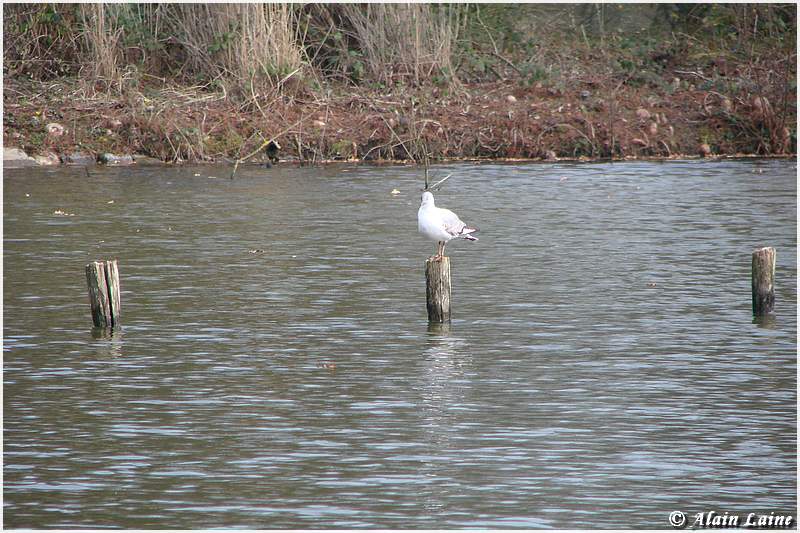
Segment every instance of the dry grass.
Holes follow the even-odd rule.
[[[453,57],[465,11],[458,5],[434,6],[428,4],[369,4],[365,6],[354,4],[339,5],[345,22],[352,30],[371,78],[387,83],[398,80],[411,81],[417,85],[437,74],[451,81],[456,81]]]
[[[296,13],[289,4],[177,4],[170,7],[176,41],[185,48],[188,68],[192,73],[211,79],[217,78],[234,82],[239,89],[276,85],[289,73],[303,69],[305,64],[296,33]]]
[[[140,73],[206,83],[219,80],[233,93],[248,94],[265,86],[275,87],[291,73],[301,73],[307,66],[299,34],[298,9],[287,3],[261,4],[128,4],[97,3],[89,4],[18,5],[4,8],[5,43],[4,62],[14,72],[25,70],[40,79],[62,74],[69,68],[86,81],[108,90],[123,92],[127,81],[138,81]],[[58,58],[67,55],[73,62],[64,68]],[[68,32],[73,28],[78,29],[73,35]]]
[[[86,64],[90,72],[86,73],[91,78],[105,83],[108,88],[115,87],[120,88],[121,77],[119,68],[120,48],[120,41],[122,34],[122,29],[116,23],[116,18],[113,12],[107,14],[105,4],[81,4],[80,9],[84,30],[82,34],[90,60]]]

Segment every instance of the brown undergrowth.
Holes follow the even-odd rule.
[[[63,79],[44,83],[6,79],[4,90],[4,145],[21,147],[30,154],[63,153],[78,151],[144,154],[168,162],[195,161],[231,161],[244,157],[272,137],[281,145],[280,158],[312,163],[327,160],[411,160],[455,158],[585,158],[668,157],[677,154],[698,155],[705,143],[711,154],[795,154],[794,134],[784,124],[794,122],[794,110],[781,118],[775,109],[779,94],[731,95],[695,86],[697,72],[676,76],[675,89],[667,93],[640,86],[605,89],[599,81],[562,89],[537,85],[527,87],[501,82],[464,85],[459,88],[407,88],[390,92],[349,88],[322,98],[310,92],[263,94],[235,103],[222,92],[156,83],[115,98],[104,92],[96,92],[79,81]],[[63,135],[49,134],[46,127],[50,122],[64,125]]]

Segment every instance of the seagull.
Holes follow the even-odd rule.
[[[454,213],[450,210],[436,207],[433,194],[427,190],[422,193],[421,203],[418,213],[418,230],[426,237],[438,243],[437,254],[431,258],[436,261],[441,261],[446,243],[453,239],[460,238],[472,241],[479,240],[471,234],[477,232],[478,228],[468,226]]]

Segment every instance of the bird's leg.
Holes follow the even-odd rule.
[[[437,254],[431,258],[435,261],[440,261],[442,256],[443,241],[438,241],[437,244]]]
[[[446,241],[442,241],[441,244],[441,246],[440,257],[444,258],[444,254],[446,243]]]

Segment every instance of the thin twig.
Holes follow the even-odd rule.
[[[381,118],[384,122],[392,134],[397,140],[400,146],[401,144],[406,151],[406,152],[409,156],[411,155],[409,150],[405,143],[399,136],[392,127],[386,119],[382,116],[381,117]]]
[[[497,52],[492,52],[491,54],[504,62],[521,76],[523,75],[522,71],[515,65],[509,60]]]
[[[695,76],[705,81],[709,82],[713,81],[711,79],[703,75],[698,72],[692,71],[674,70],[674,72],[678,74],[691,75]]]
[[[448,175],[433,185],[429,187],[428,187],[426,182],[426,189],[424,190],[435,190],[441,186],[444,182],[452,176],[452,174],[448,174]]]

